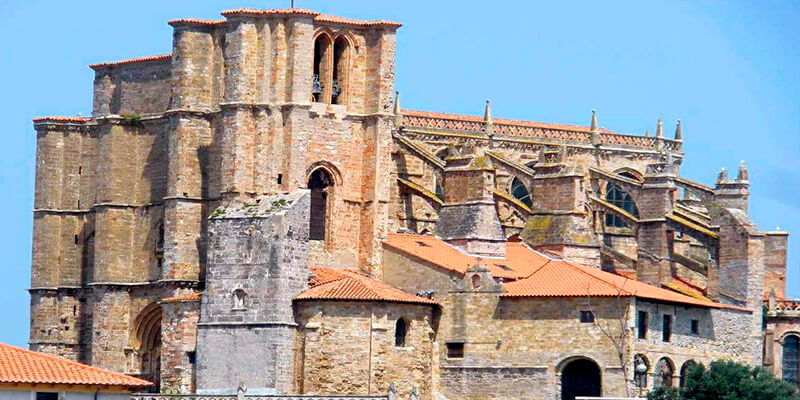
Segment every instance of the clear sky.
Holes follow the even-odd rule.
[[[404,23],[397,36],[396,83],[402,94],[404,108],[481,115],[485,99],[492,99],[494,117],[588,125],[592,108],[597,109],[600,125],[617,132],[641,134],[647,129],[654,133],[657,118],[665,120],[665,134],[672,135],[676,118],[683,121],[685,159],[681,172],[685,177],[712,185],[721,166],[734,173],[740,160],[748,162],[751,184],[750,215],[763,230],[783,229],[793,233],[789,253],[789,295],[800,298],[800,23],[800,2],[787,0],[745,1],[577,1],[324,1],[296,0],[296,6],[336,15],[364,19],[389,19]],[[0,106],[6,115],[0,149],[0,184],[4,228],[0,234],[0,342],[26,346],[29,326],[29,279],[35,154],[33,116],[91,114],[93,72],[87,64],[171,52],[172,30],[165,21],[185,17],[217,19],[221,10],[241,7],[286,8],[290,1],[190,1],[186,0],[82,1],[3,0],[0,4]]]

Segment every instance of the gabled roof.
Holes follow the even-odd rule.
[[[152,386],[150,382],[122,374],[101,369],[9,345],[0,343],[0,383],[27,384],[56,384],[102,386],[120,386],[132,388],[140,388]]]
[[[521,243],[506,242],[506,258],[482,258],[481,263],[487,266],[494,277],[513,279],[515,281],[503,283],[505,292],[500,297],[512,298],[535,297],[634,297],[655,301],[713,308],[725,308],[746,311],[752,311],[745,308],[717,303],[689,296],[595,268],[549,257]],[[384,246],[394,249],[443,269],[463,274],[477,263],[477,258],[472,256],[434,236],[411,234],[390,234],[385,242]]]
[[[446,270],[464,274],[468,268],[472,267],[477,263],[477,258],[450,244],[434,236],[414,234],[389,234],[387,239],[383,242],[384,246],[394,249]],[[521,279],[529,276],[539,268],[550,260],[522,243],[516,242],[506,242],[506,258],[496,258],[486,257],[481,259],[481,263],[487,266],[494,277],[509,279]]]
[[[413,295],[369,277],[355,269],[344,269],[325,267],[310,268],[312,275],[309,280],[309,289],[296,296],[293,300],[338,300],[361,301],[381,301],[403,303],[411,303],[437,305],[433,300]]]

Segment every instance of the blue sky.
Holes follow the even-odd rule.
[[[296,0],[296,6],[353,18],[395,20],[406,24],[398,32],[396,82],[406,108],[480,115],[485,99],[491,98],[495,117],[588,125],[591,109],[597,109],[601,126],[623,133],[642,134],[646,128],[653,132],[658,118],[665,119],[665,131],[672,134],[675,119],[683,119],[685,160],[682,175],[711,185],[722,166],[733,172],[741,159],[748,163],[751,182],[750,215],[765,231],[780,228],[800,235],[800,23],[800,1],[606,1],[602,2],[372,1],[322,1]],[[165,21],[182,17],[219,18],[219,11],[239,7],[272,8],[288,6],[289,1],[142,1],[7,1],[0,2],[0,61],[1,106],[6,116],[0,158],[0,182],[5,230],[0,231],[0,252],[5,260],[0,268],[0,341],[25,347],[28,335],[28,294],[35,153],[33,116],[91,114],[93,72],[86,66],[91,63],[171,52],[172,31]],[[790,236],[788,294],[800,298],[800,236]]]

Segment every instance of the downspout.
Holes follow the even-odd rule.
[[[99,393],[100,389],[100,386],[98,386],[97,385],[96,390],[94,394],[94,400],[98,400]]]

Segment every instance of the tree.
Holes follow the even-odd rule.
[[[767,371],[761,368],[755,368],[729,361],[713,361],[708,368],[700,364],[690,367],[687,376],[686,385],[682,390],[658,389],[648,395],[648,400],[800,400],[800,397],[793,386],[773,376]]]

